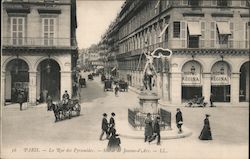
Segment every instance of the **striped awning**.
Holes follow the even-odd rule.
[[[199,22],[188,22],[189,35],[192,36],[201,36],[201,26]]]
[[[231,35],[230,27],[228,22],[218,22],[216,23],[217,25],[217,29],[218,27],[219,34],[224,35]]]

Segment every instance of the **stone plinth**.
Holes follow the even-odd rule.
[[[138,98],[139,98],[140,102],[139,100],[140,106],[140,113],[146,114],[149,113],[154,114],[158,114],[158,100],[160,99],[156,93],[146,92],[141,92]]]

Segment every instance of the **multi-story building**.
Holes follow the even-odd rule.
[[[60,98],[66,89],[72,95],[72,83],[76,76],[74,71],[75,69],[78,56],[76,38],[76,30],[77,26],[76,15],[76,0],[3,0],[1,13],[2,23],[1,33],[2,51],[1,66],[2,70],[2,74],[1,78],[2,86],[1,90],[2,94],[1,98],[4,101],[15,102],[17,92],[20,88],[26,92],[28,103],[36,103],[36,100],[49,94],[54,99],[60,99]]]
[[[145,63],[145,56],[141,53],[146,50],[152,51],[159,47],[172,49],[173,55],[169,60],[165,59],[156,59],[155,64],[157,75],[156,86],[158,93],[162,100],[173,104],[178,105],[197,96],[205,96],[205,101],[209,102],[211,93],[214,95],[215,102],[225,103],[234,105],[238,105],[244,102],[249,102],[249,44],[250,30],[249,1],[245,0],[142,0],[126,0],[118,17],[119,19],[116,27],[119,33],[119,51],[117,58],[119,65],[119,72],[120,78],[126,79],[130,82],[131,86],[139,88],[142,84],[142,74]]]

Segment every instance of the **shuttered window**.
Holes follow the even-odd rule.
[[[209,23],[211,24],[210,29],[210,47],[213,48],[215,47],[216,37],[216,23],[214,22]]]
[[[12,44],[15,45],[23,45],[24,41],[25,25],[25,18],[23,17],[11,17],[11,32]]]
[[[206,27],[206,22],[205,21],[201,21],[201,32],[200,43],[200,47],[203,48],[205,47],[205,41]]]
[[[186,48],[187,44],[187,25],[185,21],[181,21],[181,46],[182,48]]]
[[[44,18],[42,19],[43,27],[43,39],[44,37],[43,41],[45,46],[53,46],[55,43],[55,18]]]

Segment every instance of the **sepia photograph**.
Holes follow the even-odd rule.
[[[187,159],[249,159],[249,120],[250,20],[250,0],[1,0],[1,80],[0,149],[0,159]]]

